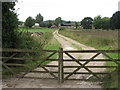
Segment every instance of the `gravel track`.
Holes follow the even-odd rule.
[[[70,81],[71,80],[67,80],[63,83],[61,84],[60,85],[56,79],[43,79],[44,78],[54,78],[48,74],[33,73],[29,73],[24,77],[26,78],[19,79],[18,81],[18,78],[12,78],[3,80],[3,88],[99,88],[103,89],[102,88],[100,84],[101,82],[82,81],[78,80],[74,80]],[[61,45],[64,51],[65,50],[77,50],[77,48],[72,44],[74,44],[80,47],[85,50],[95,50],[94,48],[86,46],[75,41],[71,39],[66,37],[59,34],[58,35],[58,31],[53,32],[54,36],[58,41]],[[81,53],[71,53],[71,55],[77,59],[77,58],[88,59],[92,57],[92,56],[96,54],[94,53],[83,53],[85,54]],[[73,75],[69,78],[76,79],[87,79],[93,75]],[[75,62],[64,62],[64,66],[78,66],[80,65]],[[99,65],[99,66],[104,64],[104,62],[91,62],[86,65],[91,66],[95,66]],[[65,71],[63,72],[71,72],[75,70],[77,68],[68,68],[63,70]],[[97,68],[99,69],[89,69],[94,72],[100,71],[98,72],[101,72],[105,70],[106,69],[101,69]],[[52,61],[54,62],[49,63],[49,65],[58,65],[58,62],[56,61]],[[58,71],[58,68],[47,68],[48,70],[53,71]],[[81,69],[77,72],[89,72],[84,69]],[[66,55],[65,54],[63,55],[64,59],[71,59]],[[42,78],[42,79],[35,79],[31,78],[31,79],[29,78],[29,79],[26,77],[31,77]],[[43,69],[39,67],[36,69],[35,70],[39,71],[43,70]],[[100,55],[96,58],[102,59],[103,57],[104,56]],[[81,62],[82,64],[86,62]]]

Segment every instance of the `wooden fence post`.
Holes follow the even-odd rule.
[[[63,67],[63,48],[60,48],[59,51],[59,60],[58,64],[59,62],[58,69],[58,75],[59,83],[62,83],[63,81],[64,76]]]
[[[118,90],[120,90],[120,64],[118,64]]]

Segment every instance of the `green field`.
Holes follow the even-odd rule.
[[[19,31],[28,32],[43,32],[44,33],[52,30],[54,30],[49,28],[45,28],[33,29],[29,29],[25,28],[24,30],[24,28],[20,28]]]

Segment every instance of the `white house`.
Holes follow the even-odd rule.
[[[32,27],[39,27],[39,23],[34,23],[36,24]]]

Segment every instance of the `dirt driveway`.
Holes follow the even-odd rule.
[[[49,78],[53,78],[48,74],[33,73],[29,73],[25,76],[26,77],[19,80],[17,79],[19,78],[12,78],[3,80],[3,88],[99,88],[103,89],[102,88],[100,84],[101,82],[82,81],[78,80],[72,80],[74,81],[67,80],[63,83],[61,84],[60,85],[56,79],[36,79],[30,78],[32,79],[25,78],[28,77]],[[77,45],[77,47],[80,47],[85,50],[95,50],[94,48],[86,46],[75,41],[71,39],[58,34],[57,30],[56,32],[52,33],[54,34],[54,36],[62,46],[64,50],[77,50],[77,49],[75,45]],[[77,54],[73,53],[75,54],[70,54],[76,58],[82,58],[86,59],[90,58],[94,55],[96,54],[94,53],[89,54],[87,53],[81,54]],[[93,75],[73,75],[69,78],[79,79],[83,79],[81,78],[87,79],[91,76]],[[74,62],[64,62],[64,64],[65,66],[70,65],[72,66],[73,65],[79,66],[80,65]],[[105,63],[101,62],[97,63],[98,62],[91,62],[93,63],[88,63],[89,66],[97,65],[100,64],[98,65],[102,65]],[[75,70],[74,68],[69,68],[63,71],[71,72]],[[54,62],[49,63],[49,65],[58,65],[58,62],[56,61],[52,61]],[[104,71],[104,69],[92,69],[92,71]],[[56,71],[59,69],[57,68],[48,68],[49,70]],[[68,56],[64,54],[64,59],[68,59],[69,58]],[[101,58],[102,60],[103,56],[101,55],[98,57],[96,58]],[[39,67],[36,69],[34,70],[43,70]],[[81,69],[79,70],[81,71],[85,71],[87,70]]]

